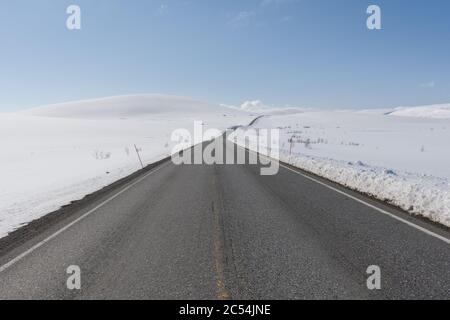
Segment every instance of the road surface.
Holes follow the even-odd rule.
[[[284,166],[273,176],[261,176],[259,165],[175,165],[168,161],[102,197],[0,257],[0,299],[393,299],[450,298],[450,245],[449,232],[365,197]],[[81,290],[67,289],[67,268],[72,265],[80,266],[81,274]],[[377,265],[381,271],[381,290],[367,289],[367,267]]]

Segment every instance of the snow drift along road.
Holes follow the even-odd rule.
[[[209,128],[225,129],[230,126],[248,123],[254,118],[245,112],[185,98],[157,95],[137,95],[116,97],[67,103],[37,108],[14,114],[0,114],[0,238],[27,223],[118,180],[141,168],[133,145],[138,145],[144,164],[152,163],[169,155],[175,143],[170,140],[173,130],[183,128],[193,131],[193,121],[203,121],[205,130]]]
[[[436,119],[436,106],[404,110],[403,116],[390,116],[398,112],[388,114],[379,110],[363,111],[313,111],[293,115],[267,116],[258,120],[252,127],[262,129],[281,128],[280,156],[281,160],[288,163],[351,188],[391,203],[412,213],[426,217],[434,221],[450,227],[450,119]],[[231,138],[235,135],[241,145],[245,144],[245,138],[236,132]],[[260,146],[260,152],[267,153],[265,146]]]

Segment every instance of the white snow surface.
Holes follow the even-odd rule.
[[[416,114],[421,113],[421,117],[408,117],[392,116],[384,110],[360,111],[311,111],[293,115],[275,116],[266,116],[258,120],[252,127],[262,129],[280,128],[280,139],[279,156],[282,161],[395,205],[413,214],[422,216],[450,227],[450,120],[431,117],[425,112],[427,108],[419,108]],[[245,145],[244,137],[235,132],[229,139],[237,138],[238,144]],[[267,153],[265,147],[261,144],[259,152]],[[291,149],[290,138],[294,141]],[[430,107],[431,115],[435,107]]]
[[[66,103],[27,110],[22,112],[0,115],[0,238],[28,223],[134,172],[141,168],[133,145],[138,145],[144,163],[149,164],[170,155],[175,142],[170,141],[171,132],[180,127],[193,132],[193,121],[203,121],[205,130],[209,128],[225,129],[232,126],[249,124],[257,115],[264,115],[252,127],[262,129],[281,128],[280,154],[281,160],[354,189],[394,204],[412,213],[429,218],[450,227],[450,117],[444,116],[450,105],[378,110],[315,111],[296,108],[292,110],[271,108],[255,101],[242,108],[229,108],[186,98],[163,95],[134,95]],[[295,142],[290,153],[290,138]]]
[[[21,112],[20,114],[59,118],[96,119],[126,119],[133,118],[152,117],[158,114],[168,115],[172,115],[176,117],[180,115],[188,115],[192,116],[208,114],[214,115],[231,114],[229,108],[225,108],[221,106],[188,98],[157,94],[142,94],[138,95],[119,96],[63,103],[35,108]],[[232,113],[237,115],[237,112]]]
[[[244,111],[256,116],[267,115],[284,115],[301,113],[306,111],[310,109],[288,106],[282,107],[273,107],[266,105],[260,100],[253,100],[251,101],[247,101],[243,103],[240,107],[222,105],[224,106],[235,109]]]
[[[204,129],[213,128],[224,130],[230,126],[249,123],[254,117],[247,113],[185,98],[159,95],[136,95],[67,103],[51,106],[37,108],[18,113],[0,114],[0,238],[4,236],[27,223],[104,187],[140,169],[140,165],[134,147],[135,143],[140,151],[144,164],[150,164],[170,155],[176,142],[171,142],[171,134],[175,129],[184,128],[193,131],[194,121],[203,121]]]
[[[441,105],[436,105],[417,107],[399,107],[395,109],[391,112],[389,114],[394,116],[409,117],[423,118],[446,119],[450,119],[450,104],[439,104]]]

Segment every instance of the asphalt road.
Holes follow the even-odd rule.
[[[407,299],[450,298],[450,248],[448,232],[365,197],[332,185],[337,191],[284,167],[274,176],[260,176],[259,165],[175,165],[168,161],[120,188],[112,191],[6,254],[0,257],[0,299]],[[68,290],[66,283],[70,275],[65,272],[70,265],[79,265],[81,272],[81,290]],[[367,289],[367,267],[377,264],[381,271],[381,290]],[[378,208],[403,220],[399,220],[381,212]]]

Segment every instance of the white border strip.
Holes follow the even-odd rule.
[[[160,167],[151,171],[138,180],[123,189],[103,202],[80,217],[73,221],[50,236],[35,245],[7,263],[0,267],[0,274],[6,270],[24,258],[29,255],[42,246],[55,238],[62,233],[81,221],[119,196],[127,191],[134,186],[141,182],[149,176],[167,166],[167,163],[160,166]]]

